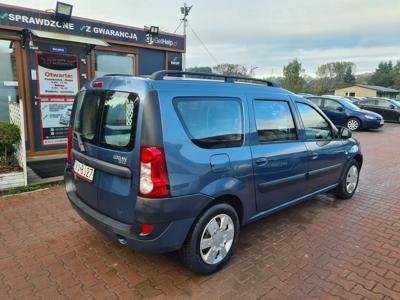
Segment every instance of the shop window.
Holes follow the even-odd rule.
[[[0,70],[1,68],[0,77],[0,121],[9,121],[9,112],[8,101],[17,101],[18,97],[18,84],[15,55],[15,46],[13,42],[8,41],[4,40],[0,40]]]
[[[95,51],[95,77],[99,77],[108,74],[117,74],[134,75],[134,54],[121,53],[115,52]]]

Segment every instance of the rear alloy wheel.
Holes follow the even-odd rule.
[[[351,118],[347,121],[346,126],[346,127],[352,131],[356,131],[360,129],[360,125],[361,125],[359,120],[355,118]]]
[[[226,203],[220,203],[211,207],[201,215],[187,239],[180,252],[183,263],[190,269],[195,272],[200,274],[207,275],[217,271],[227,264],[236,249],[239,231],[239,218],[234,208]]]

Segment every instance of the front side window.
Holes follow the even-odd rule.
[[[134,54],[121,53],[115,52],[95,51],[95,77],[99,77],[108,74],[115,74],[134,75]]]
[[[386,108],[390,108],[392,104],[391,102],[386,100],[380,99],[378,101],[378,106]]]
[[[330,124],[325,120],[319,112],[309,105],[302,103],[297,103],[301,118],[302,119],[306,136],[306,139],[311,140],[321,140],[332,139],[332,132]]]
[[[336,101],[328,99],[325,99],[324,106],[325,109],[338,110],[340,110],[342,106]]]
[[[292,114],[288,102],[283,101],[254,100],[254,107],[256,124],[259,141],[262,142],[288,141],[297,139],[297,133]]]
[[[200,147],[209,149],[218,148],[237,147],[242,145],[244,137],[243,130],[243,120],[242,105],[240,100],[236,98],[202,97],[182,97],[174,99],[174,103],[175,109],[187,134],[193,143]]]

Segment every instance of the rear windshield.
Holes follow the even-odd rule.
[[[83,91],[78,94],[75,102],[73,119],[72,123],[72,127],[75,133],[80,135],[83,141],[97,145],[102,147],[128,151],[133,148],[136,123],[138,100],[137,94],[117,91]]]

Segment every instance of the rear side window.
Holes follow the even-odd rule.
[[[339,110],[342,106],[337,102],[333,100],[327,99],[325,99],[324,106],[324,108],[334,110]]]
[[[138,99],[137,94],[125,92],[113,91],[83,91],[78,94],[75,104],[72,127],[75,133],[79,134],[84,141],[106,148],[110,148],[124,151],[128,151],[133,148],[136,122]]]
[[[193,143],[200,147],[209,149],[218,148],[237,147],[242,145],[244,137],[243,130],[243,120],[242,105],[240,99],[234,98],[204,97],[182,97],[174,99],[174,103],[175,109],[187,134]]]
[[[288,102],[284,101],[255,100],[254,105],[256,124],[259,141],[262,142],[288,141],[297,139],[297,134],[292,114]]]
[[[313,102],[313,103],[319,107],[323,106],[322,105],[322,99],[320,98],[309,98],[307,99]]]
[[[332,139],[332,133],[330,124],[325,120],[319,112],[309,105],[302,103],[297,103],[301,118],[303,123],[306,136],[306,139],[311,140],[321,140]]]

